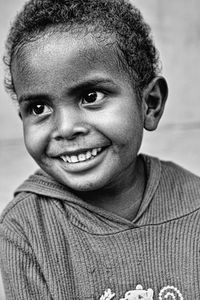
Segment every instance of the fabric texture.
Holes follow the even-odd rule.
[[[119,299],[125,297],[126,291],[131,291],[126,299],[144,299],[148,300],[177,299],[193,300],[200,299],[200,245],[199,241],[200,233],[200,178],[170,162],[164,162],[150,156],[142,156],[145,162],[148,180],[143,200],[137,215],[134,220],[130,221],[88,204],[73,194],[70,190],[56,182],[41,170],[34,174],[17,189],[14,199],[5,209],[0,220],[0,258],[2,275],[4,282],[7,299],[24,299],[28,300],[43,299],[67,299],[71,300],[96,299]],[[145,291],[146,297],[140,298]]]

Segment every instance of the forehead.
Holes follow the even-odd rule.
[[[21,84],[26,83],[40,77],[40,81],[47,80],[48,76],[53,76],[65,78],[67,82],[79,81],[83,77],[89,76],[93,72],[102,72],[110,74],[118,79],[125,76],[129,77],[120,63],[116,44],[114,38],[106,38],[98,40],[91,34],[86,35],[82,34],[60,33],[58,32],[51,35],[47,34],[37,40],[26,45],[23,48],[13,61],[12,68],[14,80],[15,84]]]

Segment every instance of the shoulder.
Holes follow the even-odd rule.
[[[63,204],[57,199],[47,197],[42,195],[38,195],[30,192],[21,192],[10,202],[3,212],[0,219],[0,246],[8,242],[14,243],[17,245],[27,244],[27,246],[35,241],[36,245],[38,240],[42,238],[49,237],[50,232],[53,237],[51,238],[56,238],[56,231],[58,227],[64,224],[68,227],[68,221],[63,217],[65,213],[65,209],[63,209]]]
[[[27,234],[33,226],[33,224],[30,224],[31,219],[34,213],[33,208],[32,210],[33,203],[36,199],[34,194],[24,192],[17,195],[6,207],[3,211],[0,218],[0,248],[9,241],[11,243],[15,243],[16,245],[21,244],[28,242],[27,238]]]
[[[153,181],[153,187],[151,187],[154,191],[149,207],[150,212],[152,209],[152,214],[153,218],[152,222],[164,222],[180,218],[191,215],[200,215],[200,177],[194,174],[180,166],[172,162],[160,160],[156,158],[147,156],[146,159],[147,162],[150,166],[149,176],[149,180],[152,184]]]
[[[58,217],[59,213],[63,213],[62,209],[62,205],[58,199],[52,198],[42,195],[37,194],[30,192],[19,192],[14,198],[6,207],[3,211],[0,217],[0,226],[5,226],[8,228],[12,228],[13,232],[18,226],[22,228],[26,231],[29,227],[40,226],[41,219],[45,222],[46,219]]]
[[[14,194],[14,198],[6,207],[2,213],[0,217],[0,226],[5,228],[15,230],[16,225],[22,229],[31,230],[35,227],[42,227],[45,223],[49,223],[49,220],[54,220],[62,218],[65,213],[68,209],[69,203],[74,201],[74,195],[65,187],[60,184],[54,180],[41,170],[39,170],[22,183],[17,189]],[[40,224],[43,222],[43,225]]]
[[[8,221],[9,219],[13,221],[16,220],[21,221],[23,222],[25,218],[27,218],[32,214],[36,207],[39,199],[38,195],[35,194],[30,192],[22,192],[18,194],[13,198],[13,199],[5,208],[2,213],[0,217],[0,223],[3,223]]]
[[[159,191],[164,197],[166,203],[169,208],[171,212],[173,210],[177,217],[179,217],[193,213],[199,211],[200,213],[200,178],[196,175],[176,164],[172,162],[161,161],[161,176],[160,180]]]
[[[1,215],[0,219],[0,223],[1,223],[8,218],[18,216],[19,219],[19,214],[24,218],[27,216],[32,216],[33,214],[46,209],[46,215],[50,209],[53,205],[55,208],[59,206],[59,202],[61,202],[73,196],[69,192],[68,190],[48,176],[48,175],[41,170],[39,170],[34,174],[32,175],[21,184],[17,189],[14,194],[14,198],[6,207]]]
[[[163,194],[163,196],[173,192],[177,195],[183,194],[189,196],[200,198],[200,177],[187,170],[174,162],[161,160],[155,157],[147,156],[148,155],[143,156],[145,161],[147,173],[148,180],[152,185],[152,183],[158,187]]]
[[[161,161],[161,184],[166,188],[170,186],[173,190],[175,193],[185,195],[189,197],[191,196],[194,197],[200,198],[200,177],[187,170],[180,166],[172,162],[165,161]],[[165,181],[165,186],[164,184]]]

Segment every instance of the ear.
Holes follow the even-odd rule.
[[[167,83],[164,77],[160,76],[159,77],[155,77],[148,85],[144,91],[143,94],[143,102],[145,107],[144,114],[144,128],[149,131],[152,131],[156,129],[158,125],[160,119],[163,113],[168,94],[168,88]]]

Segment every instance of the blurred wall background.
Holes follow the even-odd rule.
[[[200,176],[200,101],[199,97],[200,75],[200,61],[199,57],[200,49],[200,20],[199,16],[200,6],[199,0],[175,0],[171,1],[163,0],[131,0],[142,12],[147,22],[151,25],[155,42],[160,52],[161,59],[163,64],[163,74],[167,79],[169,86],[169,96],[164,115],[157,131],[144,134],[144,141],[141,151],[157,156],[163,159],[175,161]],[[0,213],[8,202],[12,199],[13,190],[31,173],[37,168],[35,164],[26,152],[23,144],[21,122],[17,115],[15,107],[8,96],[5,92],[3,86],[4,63],[0,62],[0,102],[1,106],[0,113],[0,202]],[[23,0],[0,0],[0,56],[3,57],[4,45],[10,23],[16,13],[26,1]],[[0,300],[5,300],[3,290],[1,280],[0,283]]]

